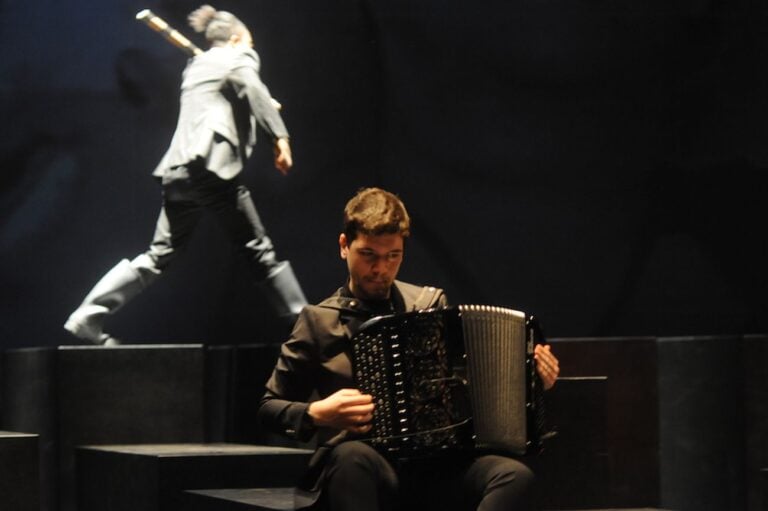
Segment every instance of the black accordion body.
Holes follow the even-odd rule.
[[[374,318],[364,324],[353,340],[353,374],[360,391],[373,395],[375,406],[372,429],[363,439],[386,454],[402,459],[432,456],[444,452],[477,450],[521,455],[536,451],[546,435],[541,384],[536,374],[533,358],[534,344],[543,340],[533,319],[518,311],[490,306],[463,305],[444,309],[421,311]]]

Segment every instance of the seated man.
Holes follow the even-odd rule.
[[[498,455],[458,454],[449,459],[404,461],[389,459],[354,437],[370,430],[374,404],[371,397],[354,388],[350,362],[351,340],[363,322],[375,316],[446,306],[446,298],[441,289],[413,285],[395,280],[403,259],[405,239],[410,235],[410,219],[402,202],[393,194],[377,188],[368,188],[361,191],[347,203],[344,214],[344,232],[339,235],[340,256],[347,262],[349,277],[346,285],[318,305],[304,307],[288,341],[284,345],[259,407],[259,420],[266,429],[306,442],[317,432],[320,447],[313,457],[306,478],[299,486],[317,499],[316,508],[334,511],[370,511],[402,508],[407,505],[417,509],[476,509],[484,511],[526,509],[533,473],[522,461]],[[537,370],[546,389],[554,384],[559,371],[558,362],[545,345],[536,349]]]

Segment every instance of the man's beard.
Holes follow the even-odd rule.
[[[381,300],[388,299],[392,282],[389,280],[378,279],[373,281],[369,280],[363,280],[363,284],[361,288],[367,299]]]

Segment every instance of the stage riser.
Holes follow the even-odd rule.
[[[768,510],[768,475],[763,471],[768,470],[768,380],[765,375],[768,364],[768,336],[750,336],[745,339],[744,352],[744,370],[746,442],[747,502],[749,511],[763,511]]]
[[[550,339],[553,350],[560,360],[561,375],[565,377],[592,376],[606,376],[607,381],[604,430],[605,430],[610,482],[604,490],[605,505],[628,507],[656,506],[660,504],[659,479],[656,340],[652,338],[587,339]]]
[[[606,489],[607,504],[625,507],[658,506],[683,511],[721,511],[725,509],[763,511],[759,469],[768,465],[768,386],[763,375],[768,364],[768,338],[761,336],[734,337],[552,339],[553,348],[560,358],[563,376],[604,374],[608,377],[606,431],[611,483]]]
[[[594,378],[562,379],[547,396],[548,417],[559,433],[557,437],[547,442],[543,452],[529,459],[537,473],[538,486],[541,490],[537,498],[543,509],[580,509],[605,505],[606,497],[605,489],[609,484],[605,432],[606,378]],[[249,490],[235,490],[212,486],[206,491],[187,492],[186,511],[232,511],[241,510],[292,509],[293,498],[290,489],[266,492],[263,487]]]
[[[600,507],[608,504],[606,488],[611,486],[605,430],[608,379],[604,377],[576,378],[563,378],[545,395],[548,420],[557,432],[557,436],[545,443],[543,451],[531,461],[537,476],[537,502],[545,509]]]
[[[759,509],[768,509],[768,468],[765,468],[760,471],[760,505],[763,506]]]
[[[660,472],[662,483],[662,504],[676,509],[693,510],[717,510],[746,509],[746,462],[743,357],[743,346],[739,339],[714,338],[705,340],[675,339],[663,339],[659,341]]]
[[[82,447],[77,449],[78,490],[78,511],[175,511],[186,508],[183,492],[190,489],[221,488],[247,488],[257,484],[269,487],[292,486],[307,464],[312,451],[267,447],[206,444],[202,445],[118,446]]]
[[[594,428],[600,435],[576,441],[583,417],[569,406],[579,401],[569,398],[550,408],[562,433],[547,454],[557,459],[556,443],[561,441],[579,469],[577,477],[588,477],[575,490],[562,493],[585,507],[621,506],[625,507],[658,506],[684,511],[721,511],[722,506],[749,511],[764,511],[764,481],[759,470],[768,466],[768,389],[763,374],[768,364],[768,337],[667,339],[645,338],[554,339],[550,342],[561,361],[562,377],[607,376],[604,385],[580,393]],[[42,511],[75,511],[73,448],[79,444],[230,441],[255,442],[266,439],[255,428],[256,403],[279,349],[275,346],[214,347],[173,345],[161,347],[27,349],[4,352],[2,371],[3,392],[2,429],[40,434],[40,499]],[[546,467],[542,476],[565,481],[565,475]],[[567,391],[567,386],[560,384],[550,396],[552,402]],[[607,481],[601,493],[591,490],[599,481]],[[250,487],[262,484],[254,479]]]
[[[266,345],[236,347],[171,344],[167,345],[122,346],[117,348],[89,347],[32,348],[6,351],[3,358],[3,411],[1,428],[39,433],[41,441],[41,498],[43,511],[74,511],[75,492],[73,447],[86,444],[251,441],[256,439],[252,412],[277,355],[278,347]],[[237,358],[260,362],[249,371]]]
[[[9,382],[13,397],[13,406],[6,415],[6,425],[41,433],[41,458],[45,472],[44,510],[75,511],[75,480],[73,448],[79,444],[153,442],[205,442],[204,351],[200,345],[157,348],[130,348],[70,347],[22,350],[9,353],[7,361],[18,381]],[[24,366],[34,368],[35,384],[25,384]]]
[[[265,488],[238,490],[238,489],[201,491],[190,491],[185,493],[185,511],[290,511],[296,509],[293,487],[269,489]]]
[[[1,429],[28,432],[38,434],[40,483],[40,506],[42,511],[54,511],[58,509],[58,499],[56,490],[58,483],[58,461],[56,419],[55,407],[56,395],[55,367],[56,355],[55,349],[26,349],[22,350],[10,350],[3,353],[2,382],[3,408]]]
[[[236,443],[246,443],[280,445],[291,447],[308,448],[308,444],[302,444],[289,440],[284,437],[268,433],[258,426],[256,419],[257,405],[264,392],[264,385],[271,374],[279,355],[279,346],[267,345],[252,345],[248,346],[235,346],[231,348],[231,362],[229,374],[229,397],[231,405],[228,410],[226,441]]]
[[[187,492],[185,511],[291,511],[302,508],[294,505],[293,488],[279,488],[277,489],[223,490],[201,491],[193,491]],[[579,507],[577,508],[561,508],[551,511],[568,511],[574,509],[579,509],[583,511],[673,511],[668,509],[654,508],[585,508]],[[400,511],[434,511],[424,509],[412,510],[408,508]]]
[[[37,435],[12,432],[0,431],[0,509],[18,511],[40,511],[40,484],[38,439]]]

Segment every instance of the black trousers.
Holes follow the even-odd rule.
[[[267,234],[247,188],[239,183],[237,179],[223,180],[205,168],[202,161],[196,161],[188,166],[171,169],[162,177],[163,193],[163,203],[157,222],[154,237],[146,254],[153,262],[151,270],[158,274],[168,266],[185,247],[204,210],[210,211],[239,251],[243,253],[249,261],[255,280],[260,281],[268,277],[281,263],[276,258],[273,245]]]
[[[331,453],[326,467],[323,489],[317,508],[332,511],[424,511],[429,510],[476,511],[523,511],[532,509],[529,501],[534,477],[529,467],[520,460],[497,455],[459,456],[403,462],[391,462],[365,443],[353,441],[340,444]]]

